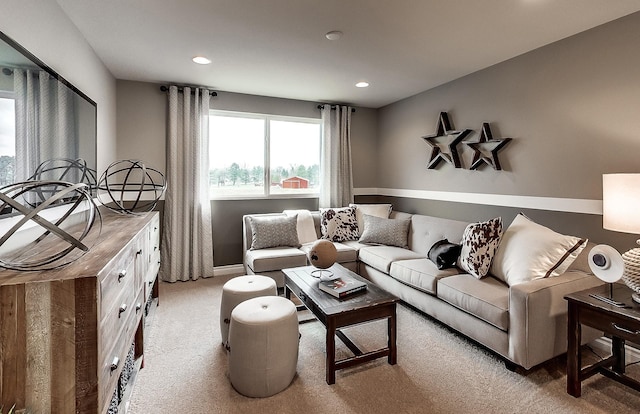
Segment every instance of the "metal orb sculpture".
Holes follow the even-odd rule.
[[[6,216],[0,228],[0,266],[8,269],[26,271],[55,269],[73,262],[85,254],[98,240],[102,225],[100,213],[89,192],[86,184],[60,181],[26,181],[8,185],[0,189],[0,209]],[[43,194],[52,194],[46,200],[39,202]]]
[[[320,239],[313,244],[307,254],[309,263],[318,269],[311,272],[312,276],[318,277],[322,280],[331,280],[334,274],[331,270],[326,270],[336,262],[337,256],[337,250],[335,246],[331,241],[324,239]]]
[[[120,160],[109,165],[98,182],[97,191],[98,200],[109,209],[116,212],[126,214],[139,214],[148,212],[153,210],[165,191],[166,183],[164,175],[157,170],[149,167],[139,160]]]
[[[32,176],[27,179],[29,181],[61,181],[75,183],[82,183],[86,184],[89,194],[94,195],[97,184],[96,171],[90,168],[84,159],[80,158],[76,159],[62,158],[53,158],[43,162],[37,167]],[[53,186],[46,186],[38,193],[34,193],[38,195],[37,202],[43,202],[53,195],[57,189]],[[52,192],[43,192],[47,189],[54,191]]]

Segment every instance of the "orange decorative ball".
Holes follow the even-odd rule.
[[[309,261],[315,268],[324,269],[331,267],[335,262],[337,258],[337,249],[331,241],[323,239],[320,239],[313,244],[307,255]]]

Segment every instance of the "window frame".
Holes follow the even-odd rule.
[[[323,135],[321,118],[312,118],[282,115],[238,111],[215,109],[209,109],[209,117],[216,116],[256,119],[264,120],[263,141],[264,148],[263,173],[263,194],[259,195],[231,195],[229,196],[209,194],[209,200],[249,200],[272,199],[294,199],[319,198],[320,194],[319,187],[314,192],[291,194],[273,194],[270,192],[271,160],[271,137],[270,133],[271,126],[270,121],[283,121],[313,124],[319,125],[319,151],[320,155],[319,162],[321,166],[321,155]],[[211,137],[209,134],[209,147],[211,144]],[[209,172],[211,169],[211,165],[209,165]]]

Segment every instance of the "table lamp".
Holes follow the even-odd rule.
[[[603,174],[603,229],[636,234],[640,234],[640,174]],[[632,298],[635,302],[640,303],[640,248],[633,248],[622,255],[624,262],[624,271],[622,278],[625,284],[633,290]],[[640,245],[640,239],[636,243]]]

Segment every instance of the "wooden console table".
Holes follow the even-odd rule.
[[[159,241],[159,214],[154,212],[141,216],[126,216],[117,214],[104,209],[102,213],[102,230],[98,242],[82,257],[66,266],[54,270],[24,272],[0,269],[0,404],[7,408],[13,406],[34,413],[106,413],[112,400],[126,359],[133,344],[135,357],[141,362],[144,343],[144,306],[147,298],[154,295],[160,258]]]
[[[625,307],[617,307],[590,296],[590,294],[597,294],[609,298],[609,286],[602,286],[570,294],[564,297],[568,302],[568,339],[567,362],[567,392],[574,397],[581,397],[581,382],[595,374],[599,373],[626,385],[640,392],[640,381],[625,375],[625,340],[640,344],[640,304],[633,302],[631,298],[632,291],[623,284],[614,284],[613,293],[613,300],[625,303]],[[581,325],[589,326],[602,331],[612,337],[612,355],[606,359],[582,368],[581,341]]]

